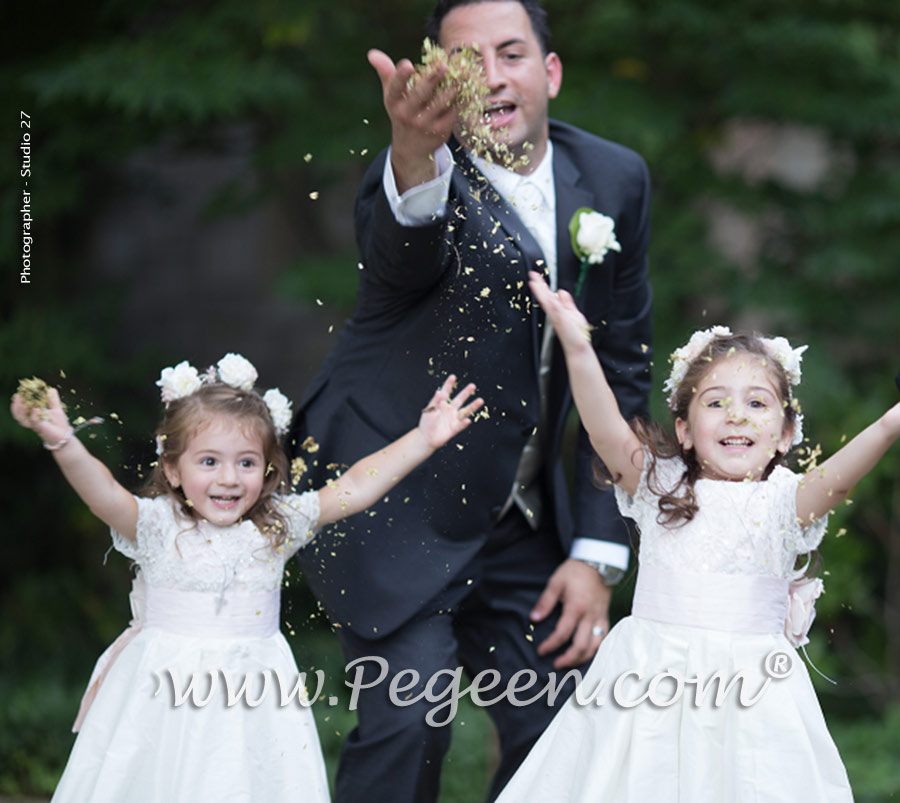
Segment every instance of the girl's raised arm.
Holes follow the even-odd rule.
[[[456,377],[450,375],[422,412],[418,426],[383,449],[359,460],[340,476],[318,491],[320,506],[319,526],[323,526],[368,508],[382,497],[406,475],[471,423],[471,415],[484,405],[480,397],[467,404],[476,387],[471,383],[454,397],[450,396]]]
[[[16,421],[24,427],[34,430],[49,448],[68,482],[96,516],[127,538],[135,540],[138,507],[134,496],[118,483],[103,463],[93,456],[75,436],[63,409],[57,390],[51,387],[48,391],[49,406],[45,408],[29,408],[18,394],[13,396],[11,410]]]
[[[541,275],[530,271],[529,282],[532,292],[544,310],[563,348],[576,407],[594,449],[603,461],[611,475],[624,490],[633,495],[637,489],[643,464],[643,453],[639,439],[621,414],[617,402],[591,344],[589,324],[577,307],[571,295],[563,289],[553,294]]]
[[[900,404],[896,404],[881,417],[861,432],[825,462],[808,472],[800,482],[797,493],[797,514],[800,521],[806,523],[824,515],[844,499],[852,487],[870,471],[900,435]]]

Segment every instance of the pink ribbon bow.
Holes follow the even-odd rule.
[[[788,611],[785,624],[785,636],[796,649],[809,643],[808,633],[815,618],[815,600],[824,592],[824,582],[819,578],[805,576],[791,582],[789,586],[789,600]]]
[[[127,629],[105,650],[96,663],[86,690],[82,698],[78,713],[72,728],[72,732],[78,732],[96,696],[100,686],[111,668],[117,657],[142,629],[145,600],[145,584],[139,570],[132,583],[132,590],[129,595],[132,618]]]

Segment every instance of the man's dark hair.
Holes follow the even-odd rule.
[[[545,57],[550,51],[550,31],[547,19],[547,12],[541,6],[538,0],[513,0],[521,4],[529,18],[531,25]],[[495,2],[499,0],[439,0],[426,22],[425,34],[428,38],[437,43],[439,39],[441,25],[444,18],[449,12],[458,7],[485,2]]]

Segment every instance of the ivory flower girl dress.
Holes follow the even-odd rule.
[[[597,803],[716,803],[807,800],[828,803],[853,801],[844,766],[829,734],[805,664],[786,637],[785,624],[796,557],[817,547],[824,534],[827,516],[801,527],[796,516],[797,474],[778,466],[764,482],[735,482],[699,479],[694,487],[699,509],[693,520],[672,530],[658,524],[658,497],[651,488],[674,486],[684,469],[680,459],[658,461],[656,469],[659,485],[647,478],[648,457],[634,498],[616,487],[619,510],[638,524],[641,533],[638,575],[632,613],[609,631],[579,689],[559,712],[498,799],[500,803]]]

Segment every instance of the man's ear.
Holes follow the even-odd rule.
[[[685,420],[681,418],[675,418],[675,430],[677,439],[684,449],[687,451],[693,448],[693,443],[691,435],[689,423]]]
[[[560,58],[555,52],[551,52],[545,58],[545,65],[548,83],[548,98],[552,100],[557,97],[561,86],[562,78],[562,66]]]

